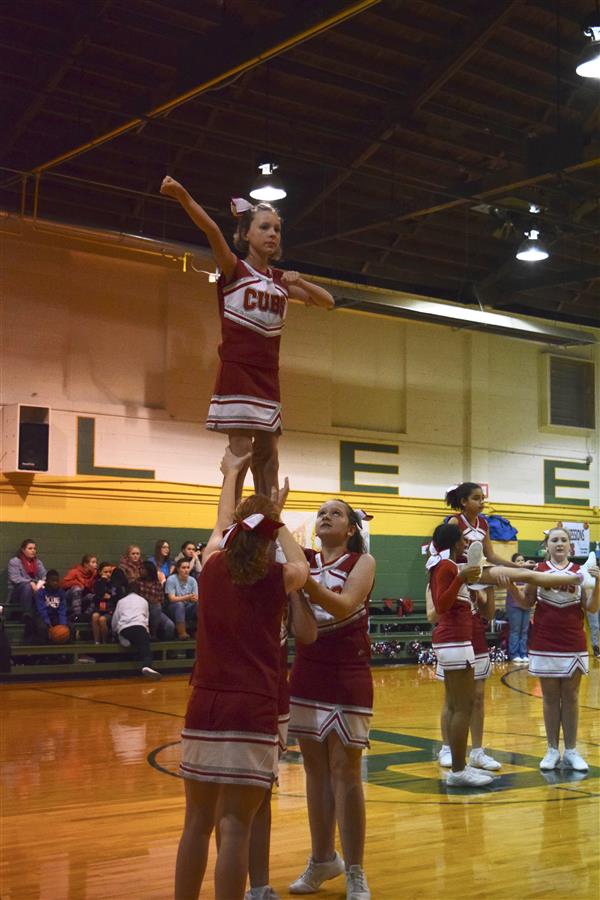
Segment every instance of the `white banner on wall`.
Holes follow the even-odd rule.
[[[588,556],[590,551],[590,532],[588,523],[574,522],[562,522],[562,525],[569,535],[571,544],[570,553],[571,556],[579,557]]]

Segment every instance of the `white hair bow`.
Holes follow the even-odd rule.
[[[426,562],[426,569],[429,570],[433,568],[441,562],[442,560],[450,558],[450,549],[439,551],[432,540],[428,549],[430,555]]]
[[[234,217],[239,217],[248,211],[254,210],[254,206],[250,202],[243,198],[239,198],[231,198],[230,206],[231,212]]]

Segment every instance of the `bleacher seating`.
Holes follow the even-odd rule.
[[[51,676],[96,676],[102,673],[118,675],[136,672],[141,664],[133,658],[132,652],[115,641],[104,645],[95,645],[91,639],[91,631],[88,623],[78,623],[73,626],[74,638],[70,643],[59,645],[33,645],[23,643],[23,626],[17,618],[18,613],[9,607],[5,610],[4,627],[12,647],[13,666],[10,675],[0,675],[3,680],[17,680]],[[369,632],[373,649],[372,662],[374,666],[415,662],[408,646],[413,642],[430,644],[432,626],[428,623],[424,612],[417,611],[405,616],[373,614],[369,620]],[[192,670],[195,652],[195,641],[153,641],[152,646],[156,668],[162,672],[175,671],[184,672]],[[289,661],[293,660],[293,641],[290,641]],[[487,637],[491,644],[498,637],[490,632]]]

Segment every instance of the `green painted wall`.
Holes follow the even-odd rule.
[[[25,527],[20,523],[3,523],[0,537],[0,598],[6,598],[6,566],[9,558],[14,555],[23,538],[31,537],[36,540],[40,557],[47,568],[56,568],[62,574],[79,561],[84,553],[96,553],[99,561],[106,560],[116,563],[129,544],[136,543],[140,545],[145,556],[150,555],[158,538],[168,540],[175,554],[184,540],[206,541],[210,532],[201,529],[191,532],[180,528],[164,529],[160,532],[154,527],[145,528],[124,526],[57,525],[31,523]],[[371,535],[371,551],[377,562],[377,577],[372,599],[379,600],[385,597],[409,597],[417,602],[417,609],[423,609],[425,585],[424,559],[420,548],[429,536],[393,536]],[[521,541],[520,548],[526,555],[535,555],[539,544],[535,542]]]

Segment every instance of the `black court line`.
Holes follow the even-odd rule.
[[[119,703],[112,701],[80,696],[59,691],[35,687],[29,689],[36,691],[46,693],[55,696],[60,696],[85,702],[93,703],[148,713],[156,714],[164,716],[185,719],[185,715],[161,710],[157,710],[146,707],[141,707],[128,704]]]
[[[508,683],[507,679],[512,675],[524,671],[521,669],[515,669],[508,670],[508,672],[501,676],[500,680],[503,685],[511,690],[524,694],[538,700],[542,700],[542,697],[537,695],[532,692],[514,686]],[[588,706],[580,703],[579,708],[586,709],[593,711],[600,711],[600,707]]]

